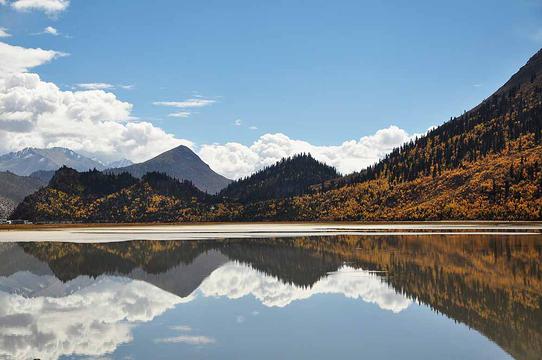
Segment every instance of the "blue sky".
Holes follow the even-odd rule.
[[[248,145],[264,134],[279,132],[315,145],[330,145],[372,134],[391,125],[396,125],[410,134],[422,132],[477,104],[502,84],[533,54],[542,46],[542,2],[533,0],[497,1],[318,1],[190,1],[168,0],[148,1],[72,0],[64,11],[48,14],[42,11],[16,11],[8,4],[0,7],[0,27],[6,28],[12,36],[4,39],[9,44],[32,48],[51,49],[71,54],[34,69],[42,78],[68,90],[81,83],[107,83],[117,86],[107,90],[133,105],[132,116],[145,120],[175,136],[199,144],[223,143],[233,141]],[[153,105],[157,102],[184,101],[188,99],[205,99],[215,101],[210,105],[185,109]],[[38,35],[47,25],[56,28],[60,36]],[[174,112],[190,112],[189,117],[170,117]],[[132,85],[133,89],[123,89],[118,85]]]

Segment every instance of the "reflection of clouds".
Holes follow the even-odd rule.
[[[28,273],[17,273],[5,278],[0,278],[0,357],[28,359],[32,358],[55,359],[63,355],[78,355],[99,356],[114,351],[118,345],[132,340],[131,329],[134,322],[147,322],[179,302],[179,298],[145,282],[116,277],[99,276],[96,280],[83,276],[64,284],[52,276],[39,276]],[[26,297],[50,293],[60,297],[43,296]],[[20,278],[20,287],[15,287]]]
[[[201,292],[206,296],[225,296],[232,299],[236,299],[251,294],[267,306],[283,307],[296,300],[306,299],[316,294],[342,294],[348,298],[361,299],[366,302],[377,304],[382,309],[397,313],[405,309],[410,305],[411,301],[396,292],[375,275],[367,271],[346,266],[318,281],[311,288],[304,288],[282,282],[278,279],[264,274],[247,266],[231,262],[214,271],[200,286]]]
[[[212,338],[205,336],[200,336],[180,335],[182,336],[170,337],[166,338],[154,339],[155,343],[160,343],[173,344],[182,343],[192,345],[203,345],[212,344],[216,342],[214,338]]]
[[[196,299],[198,294],[206,296],[225,296],[233,300],[250,294],[267,306],[283,307],[297,300],[307,299],[316,294],[342,294],[347,297],[377,304],[380,308],[397,313],[407,308],[411,301],[397,293],[374,274],[346,266],[318,281],[310,288],[304,288],[282,282],[276,278],[235,262],[230,262],[216,270],[189,296],[182,298],[162,290],[146,282],[119,277],[101,276],[94,279],[83,275],[64,284],[52,275],[37,276],[29,272],[19,272],[7,277],[0,277],[0,358],[32,358],[55,359],[64,355],[99,356],[113,352],[120,344],[132,341],[132,328],[135,323],[150,321],[175,305],[190,302]],[[191,327],[185,324],[179,324],[170,328],[177,333],[169,337],[154,339],[155,343],[196,345],[200,346],[216,343],[214,338],[192,333]],[[246,318],[240,315],[235,320],[241,324]],[[259,315],[257,311],[252,311],[253,316]]]
[[[192,345],[204,345],[213,344],[217,341],[214,338],[206,336],[200,335],[192,335],[182,334],[182,335],[170,337],[160,338],[154,339],[154,343],[174,344],[178,344],[180,343]],[[180,325],[178,326],[171,326],[170,329],[183,333],[192,332],[192,327],[185,325]]]

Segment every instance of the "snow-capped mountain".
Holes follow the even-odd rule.
[[[124,158],[116,161],[112,161],[104,164],[107,168],[117,168],[129,166],[134,164],[132,161]]]
[[[29,175],[37,171],[46,170],[55,170],[65,165],[80,171],[84,171],[95,168],[101,171],[107,167],[100,162],[84,156],[66,148],[55,147],[46,149],[32,148],[26,148],[17,152],[13,152],[0,156],[0,171],[9,171],[18,175]]]

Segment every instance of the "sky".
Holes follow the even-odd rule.
[[[402,143],[471,108],[490,95],[542,47],[542,0],[372,1],[347,0],[221,1],[142,0],[138,1],[82,0],[0,0],[0,154],[29,146],[40,147],[63,146],[104,161],[126,158],[141,162],[181,143],[190,147],[217,172],[234,179],[298,152],[307,152],[346,173],[362,169]]]

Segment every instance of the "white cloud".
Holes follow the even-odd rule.
[[[0,42],[0,129],[0,153],[17,150],[26,147],[45,147],[62,146],[106,161],[126,158],[136,161],[145,160],[181,144],[193,147],[190,141],[179,139],[148,122],[136,122],[131,114],[132,107],[130,103],[120,101],[114,94],[100,90],[78,91],[62,91],[54,83],[42,81],[38,75],[27,71],[65,54],[51,50],[29,49]],[[86,84],[89,88],[96,87],[96,84]],[[97,84],[103,87],[110,84]]]
[[[104,90],[113,89],[114,85],[107,83],[79,83],[81,84],[76,84],[77,87],[81,89],[88,90]]]
[[[155,339],[154,342],[157,343],[161,343],[172,344],[181,343],[193,345],[205,345],[212,344],[216,342],[214,338],[209,337],[205,336],[194,336],[183,335],[179,336],[166,338]]]
[[[49,34],[55,36],[61,35],[60,34],[57,29],[51,26],[47,26],[43,31],[43,34]]]
[[[26,74],[13,74],[0,79],[0,151],[6,152],[20,149],[27,146],[40,147],[62,146],[89,155],[95,156],[105,161],[122,157],[137,161],[142,161],[181,144],[192,146],[191,142],[176,138],[148,122],[135,122],[131,116],[132,105],[117,99],[115,95],[102,90],[80,91],[62,91],[55,84],[42,81],[37,74],[24,73]]]
[[[234,125],[239,126],[243,125],[242,124],[242,120],[241,119],[237,119],[234,121]]]
[[[205,99],[198,95],[193,98],[182,101],[159,101],[153,102],[153,105],[160,106],[174,107],[182,109],[198,108],[207,106],[211,105],[216,102],[215,100]],[[181,111],[168,114],[169,117],[186,118],[193,114],[189,111]]]
[[[311,287],[299,287],[289,283],[285,283],[274,277],[266,275],[248,266],[235,262],[230,262],[216,270],[200,285],[199,289],[204,296],[217,297],[224,296],[230,299],[238,299],[251,294],[264,305],[270,307],[285,307],[295,301],[307,299],[318,294],[341,294],[348,298],[359,299],[365,302],[377,304],[381,309],[398,313],[406,309],[412,303],[409,299],[398,293],[376,275],[368,271],[345,266],[323,278],[319,280]]]
[[[10,37],[12,35],[8,32],[7,28],[3,27],[0,27],[0,38]]]
[[[196,108],[203,107],[211,105],[216,102],[215,100],[199,98],[192,98],[194,99],[189,99],[182,101],[157,101],[152,104],[159,106],[164,106],[182,108]]]
[[[56,58],[67,55],[64,53],[51,50],[45,50],[38,48],[25,48],[18,46],[10,45],[4,42],[0,42],[0,68],[0,77],[15,73],[25,72],[34,67],[47,63]]]
[[[135,85],[131,84],[127,84],[123,85],[118,85],[119,88],[126,90],[131,90],[135,88]]]
[[[59,13],[67,9],[70,3],[70,0],[16,0],[11,3],[11,7],[19,11],[28,11],[33,10],[42,11],[50,15],[54,15]]]
[[[256,130],[259,129],[255,126],[249,126],[249,129],[252,130]]]
[[[173,117],[186,118],[190,116],[191,114],[190,112],[184,111],[180,111],[182,112],[177,112],[168,114],[169,117]]]
[[[321,146],[313,145],[305,141],[292,139],[281,133],[263,135],[250,146],[233,142],[222,144],[201,145],[198,155],[215,170],[227,177],[235,179],[249,175],[255,171],[272,164],[283,158],[304,152],[311,153],[316,159],[336,167],[341,173],[349,173],[360,170],[372,164],[396,147],[414,137],[396,126],[391,126],[384,129],[378,130],[374,135],[362,137],[358,140],[350,140],[336,146]]]

